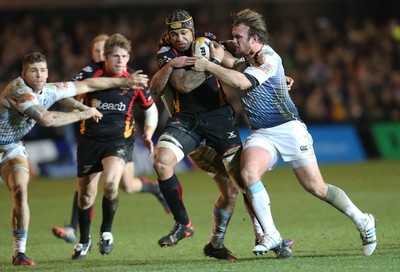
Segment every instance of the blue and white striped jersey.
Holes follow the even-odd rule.
[[[244,71],[244,73],[252,76],[257,79],[259,85],[248,89],[239,91],[240,99],[244,110],[247,116],[252,129],[266,128],[276,126],[292,120],[300,120],[297,108],[290,97],[287,86],[284,70],[280,56],[268,45],[264,45],[263,50],[266,63],[259,66],[248,66]]]

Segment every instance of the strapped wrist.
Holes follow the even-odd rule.
[[[84,113],[80,111],[74,111],[77,115],[79,119],[79,121],[83,120],[84,118]]]
[[[221,60],[220,62],[217,58],[214,57],[211,57],[210,61],[213,63],[218,64],[216,65],[220,65],[221,64]]]

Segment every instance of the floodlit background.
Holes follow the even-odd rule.
[[[400,22],[399,17],[400,3],[395,1],[328,1],[298,0],[276,1],[261,0],[247,1],[225,0],[221,1],[107,0],[100,1],[86,0],[0,0],[0,91],[11,80],[20,75],[22,58],[28,52],[39,51],[45,54],[49,65],[50,81],[69,80],[90,62],[90,43],[92,38],[100,33],[121,33],[132,41],[133,51],[130,64],[135,69],[143,69],[150,77],[158,70],[155,60],[158,40],[164,29],[164,19],[168,13],[177,8],[187,9],[193,16],[196,30],[214,32],[221,40],[230,39],[231,14],[243,8],[253,8],[265,15],[270,34],[269,42],[282,57],[286,73],[296,80],[291,93],[303,119],[307,123],[314,138],[317,155],[321,163],[355,162],[373,158],[400,158]],[[75,148],[72,126],[60,128],[44,128],[37,125],[25,139],[35,175],[51,176],[75,176]],[[151,160],[138,139],[135,153],[138,173],[152,173]],[[237,110],[237,119],[242,128],[243,139],[248,133],[246,120],[234,95],[229,93],[230,100]],[[162,130],[166,117],[163,104],[156,100],[161,116],[155,140]],[[190,162],[182,162],[181,170],[191,169]],[[138,112],[137,121],[142,123],[142,117]]]
[[[0,0],[0,91],[13,79],[20,75],[22,58],[27,53],[38,50],[46,55],[49,67],[50,81],[64,81],[70,79],[90,62],[90,41],[99,33],[122,33],[132,41],[133,51],[130,65],[136,69],[142,69],[151,77],[157,70],[155,59],[159,37],[164,32],[164,19],[168,13],[177,8],[187,9],[193,16],[196,30],[214,32],[221,40],[230,39],[231,13],[247,8],[255,9],[265,15],[270,34],[269,42],[282,58],[286,73],[296,81],[290,93],[314,139],[314,145],[325,180],[342,188],[363,211],[373,213],[377,219],[378,248],[372,257],[362,257],[359,235],[351,221],[325,203],[306,193],[296,181],[291,169],[280,167],[267,174],[263,180],[270,194],[275,221],[282,235],[295,239],[294,259],[282,262],[274,259],[274,254],[253,256],[254,237],[248,216],[240,197],[224,243],[240,260],[233,263],[203,257],[202,248],[210,237],[212,208],[219,190],[205,172],[195,171],[187,160],[179,165],[179,177],[184,189],[185,205],[196,228],[196,233],[193,238],[183,240],[176,248],[160,248],[156,241],[169,230],[173,223],[171,216],[164,213],[156,199],[148,194],[120,194],[120,203],[113,227],[115,249],[111,255],[102,256],[97,249],[98,232],[101,221],[101,187],[95,205],[95,214],[91,229],[94,245],[92,251],[82,263],[70,261],[73,245],[55,238],[51,232],[53,226],[69,222],[73,194],[76,188],[75,141],[72,126],[51,129],[36,126],[25,139],[31,162],[33,179],[29,186],[29,200],[31,215],[27,252],[38,264],[32,271],[210,271],[319,271],[399,271],[399,224],[400,127],[400,1],[324,0],[171,0]],[[21,271],[21,267],[11,266],[12,243],[8,216],[12,203],[7,186],[0,185],[0,206],[3,212],[0,222],[0,271]],[[137,136],[134,154],[137,174],[144,174],[152,180],[156,179],[151,159]],[[243,139],[248,133],[247,125],[235,96],[229,91],[229,97],[237,112],[237,119],[241,126]],[[166,113],[161,102],[157,99],[160,121],[154,141],[162,130],[166,119]],[[137,122],[142,123],[142,115],[137,115]]]

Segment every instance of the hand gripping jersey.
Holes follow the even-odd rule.
[[[213,110],[227,104],[226,97],[220,84],[216,78],[210,75],[199,87],[188,93],[181,93],[170,85],[169,85],[173,98],[174,112],[193,113]],[[160,46],[157,56],[157,65],[161,68],[172,59],[181,56],[192,56],[192,51],[191,46],[187,51],[181,52],[178,51],[164,41]],[[217,41],[215,36],[210,33],[195,32],[195,37],[206,37],[212,40]],[[188,67],[185,69],[189,70],[192,68]]]
[[[66,98],[76,96],[76,88],[73,82],[46,83],[43,88],[40,94],[34,92],[25,82],[21,77],[19,77],[13,81],[0,93],[0,145],[4,145],[20,141],[33,127],[36,123],[35,120],[25,115],[24,111],[30,107],[37,105],[41,105],[48,110],[56,101]]]
[[[143,90],[139,89],[134,89],[123,87],[116,88],[89,93],[84,94],[84,104],[90,107],[94,107],[103,114],[103,118],[97,123],[92,118],[82,121],[80,127],[80,133],[85,136],[100,141],[107,141],[133,137],[133,133],[135,129],[134,110],[134,104],[136,103],[144,110],[148,109],[154,102],[151,96],[151,91],[147,88]],[[133,71],[130,67],[123,74],[117,75],[108,75],[103,68],[105,62],[101,62],[85,67],[73,80],[81,81],[87,78],[104,77],[128,77]]]

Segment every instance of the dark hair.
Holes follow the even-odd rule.
[[[249,9],[244,9],[233,15],[233,22],[232,26],[237,26],[241,24],[248,26],[249,28],[248,36],[250,37],[254,35],[257,35],[262,43],[266,44],[267,42],[268,34],[266,25],[264,17],[259,13],[253,10]]]
[[[26,54],[23,59],[22,67],[25,71],[25,69],[28,65],[36,63],[41,62],[47,63],[46,57],[42,54],[38,52],[31,52],[33,53]]]

